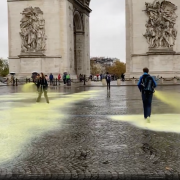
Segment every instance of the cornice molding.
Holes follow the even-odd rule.
[[[90,9],[88,5],[89,3],[88,4],[81,0],[67,0],[74,5],[74,6],[79,7],[83,10],[84,10],[86,14],[92,13],[90,12],[93,10]],[[91,1],[89,0],[85,0],[89,2]]]
[[[85,13],[88,15],[90,13],[91,13],[92,10],[89,8],[90,0],[68,0],[68,1],[77,7],[80,7],[84,12]],[[11,2],[26,1],[38,1],[36,0],[7,0],[7,2]]]
[[[7,0],[7,2],[11,2],[22,1],[36,1],[34,0]]]

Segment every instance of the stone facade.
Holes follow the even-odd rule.
[[[180,1],[178,0],[162,1],[164,0],[126,0],[126,37],[126,48],[127,56],[126,54],[127,72],[127,77],[139,77],[142,73],[142,69],[147,66],[150,70],[150,74],[156,76],[169,77],[180,76],[180,61],[178,60],[180,57],[180,27],[178,23],[180,16]]]
[[[9,57],[10,71],[17,73],[18,76],[29,76],[33,71],[56,74],[65,72],[69,72],[75,79],[79,73],[90,75],[90,56],[89,23],[89,14],[91,11],[89,8],[89,1],[75,0],[8,0],[8,10],[9,32]],[[78,30],[79,25],[80,29]]]

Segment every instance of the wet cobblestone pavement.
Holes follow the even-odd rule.
[[[128,179],[180,179],[180,134],[176,133],[162,132],[151,131],[147,129],[142,129],[126,122],[114,121],[109,117],[112,115],[119,115],[142,114],[142,104],[140,94],[137,87],[122,87],[113,87],[110,93],[107,93],[106,88],[90,88],[86,87],[74,88],[55,88],[50,91],[62,93],[58,100],[74,93],[85,92],[91,90],[102,90],[94,96],[90,96],[85,99],[63,107],[63,114],[68,116],[63,117],[63,121],[60,121],[61,127],[49,130],[39,136],[34,137],[24,145],[21,151],[13,158],[6,161],[0,162],[0,178],[18,179],[22,178],[37,179]],[[178,111],[154,98],[153,105],[153,114],[175,113],[179,113]],[[1,107],[9,101],[14,102],[13,97],[11,101],[1,98],[9,93],[11,99],[12,93],[19,93],[19,87],[0,87],[1,100]],[[162,86],[157,89],[167,91],[180,92],[180,86]],[[35,103],[30,99],[19,100],[17,106]],[[51,121],[51,115],[48,120]],[[42,103],[41,106],[46,105]]]

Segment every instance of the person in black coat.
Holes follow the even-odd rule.
[[[35,82],[34,82],[37,88],[37,91],[39,91],[40,83],[40,75],[38,73],[35,80]]]
[[[41,72],[40,77],[36,84],[38,89],[39,94],[37,100],[37,102],[40,102],[42,94],[44,93],[44,97],[45,97],[47,103],[49,103],[49,100],[47,94],[48,84],[46,79],[43,73],[42,74]]]

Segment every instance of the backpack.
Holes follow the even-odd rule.
[[[106,79],[108,80],[106,81],[110,81],[111,80],[110,75],[107,75]]]
[[[144,75],[142,79],[142,84],[141,84],[143,87],[143,91],[148,93],[151,94],[155,92],[154,89],[154,83],[153,78],[149,75]]]

